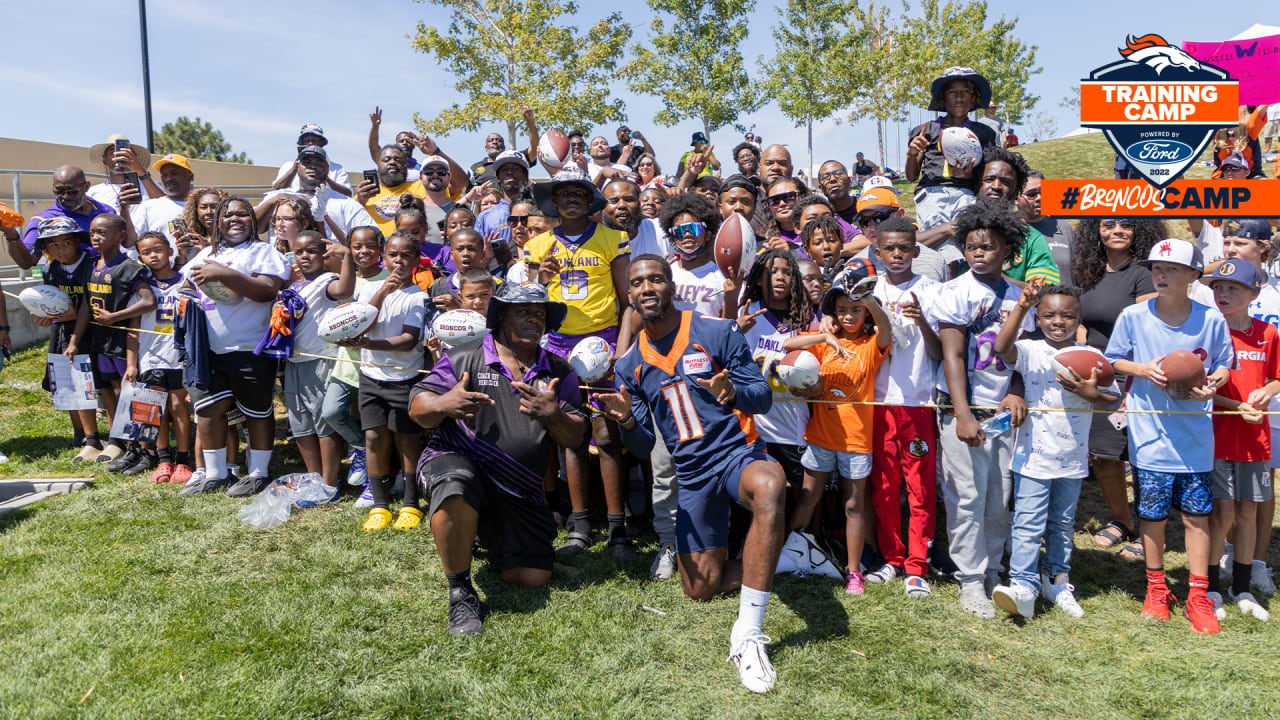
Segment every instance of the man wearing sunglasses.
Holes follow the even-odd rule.
[[[67,217],[75,221],[86,239],[93,218],[102,213],[115,213],[112,208],[87,196],[89,184],[82,169],[73,165],[64,165],[55,169],[52,179],[52,191],[56,201],[53,205],[38,212],[29,218],[26,231],[19,237],[16,229],[4,228],[8,250],[15,263],[25,270],[34,266],[41,256],[41,252],[34,249],[39,225],[44,220],[60,217]],[[82,246],[88,248],[87,242]]]
[[[1025,222],[1044,236],[1059,271],[1062,285],[1072,285],[1071,257],[1075,242],[1074,231],[1070,223],[1041,214],[1041,182],[1044,178],[1044,174],[1038,170],[1030,169],[1027,174],[1027,179],[1022,191],[1017,198],[1017,204]]]

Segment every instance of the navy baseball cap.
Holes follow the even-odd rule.
[[[707,143],[708,141],[707,136],[703,132],[699,131],[692,134],[691,145],[695,146],[700,143]]]
[[[1257,240],[1268,241],[1272,238],[1273,232],[1271,226],[1266,220],[1259,218],[1244,218],[1233,221],[1238,224],[1238,229],[1233,232],[1226,232],[1224,226],[1224,235]]]
[[[321,146],[307,145],[300,149],[297,156],[297,160],[301,160],[307,157],[318,157],[325,160],[327,163],[327,154]]]
[[[1226,280],[1238,283],[1256,291],[1260,290],[1266,283],[1266,279],[1261,272],[1252,263],[1234,259],[1229,259],[1221,262],[1213,272],[1205,279],[1211,285],[1218,280]]]

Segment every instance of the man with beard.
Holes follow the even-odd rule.
[[[406,179],[411,182],[419,178],[421,166],[418,160],[412,155],[416,145],[416,136],[411,131],[401,131],[395,135],[395,143],[404,151],[406,158]],[[374,112],[370,114],[371,127],[368,140],[370,157],[376,164],[381,146],[379,138],[382,115],[382,109],[376,106]]]
[[[657,155],[648,141],[640,133],[631,131],[628,126],[622,125],[617,129],[618,145],[610,146],[611,162],[618,163],[625,162],[620,159],[623,151],[630,147],[630,153],[626,163],[633,173],[636,169],[640,158],[643,154]]]
[[[379,183],[364,181],[358,186],[356,198],[373,218],[384,235],[389,236],[395,232],[394,217],[400,206],[400,196],[407,193],[423,199],[425,204],[436,204],[460,197],[467,183],[465,172],[427,136],[420,136],[418,148],[428,156],[423,162],[422,178],[411,182],[406,179],[407,156],[398,145],[385,145],[379,153],[378,168]],[[436,167],[428,177],[426,165],[430,162]],[[430,190],[425,180],[429,180],[434,190]]]
[[[478,185],[495,179],[493,175],[496,171],[496,159],[506,151],[505,140],[501,134],[495,132],[488,135],[485,142],[486,157],[470,166],[470,180],[472,185]],[[533,110],[527,107],[522,107],[522,112],[528,132],[529,146],[526,151],[519,151],[524,157],[526,164],[526,170],[537,161],[537,149],[540,137],[538,133]]]
[[[668,240],[656,218],[646,218],[641,214],[639,197],[640,192],[637,184],[630,180],[615,180],[606,185],[602,193],[607,203],[602,214],[604,224],[609,228],[627,233],[633,254],[657,254],[665,256],[669,248]]]
[[[1021,155],[997,146],[990,146],[985,148],[979,165],[975,167],[974,176],[977,180],[977,197],[997,200],[1007,203],[1017,212],[1016,201],[1026,185],[1030,170]],[[1008,278],[1020,282],[1029,282],[1039,279],[1051,284],[1061,284],[1060,272],[1044,235],[1034,227],[1029,227],[1024,243],[1019,252],[1010,258],[1004,273]]]
[[[341,165],[333,161],[329,161],[325,183],[331,191],[348,197],[352,195],[348,173]],[[328,142],[321,127],[313,123],[307,123],[300,129],[297,146],[299,152],[308,147],[323,148]],[[282,164],[272,187],[273,190],[288,188],[299,189],[299,182],[297,178],[298,166],[296,162]]]
[[[733,150],[733,156],[738,168],[738,174],[747,177],[755,177],[759,168],[760,162],[760,151],[757,145],[749,141],[745,141],[737,145]]]
[[[186,201],[192,189],[194,174],[189,160],[180,154],[170,153],[157,160],[151,169],[159,175],[164,196],[143,201],[131,210],[130,217],[135,232],[128,244],[131,256],[137,255],[132,247],[137,238],[146,232],[159,232],[164,234],[170,245],[177,252],[177,238],[182,232],[175,233],[171,227],[171,221],[182,218]],[[121,192],[120,198],[122,205],[136,203],[140,196],[136,189],[124,188]]]
[[[71,165],[63,165],[55,169],[52,180],[53,192],[55,199],[54,205],[38,212],[29,219],[25,232],[20,236],[15,228],[3,228],[9,253],[19,267],[27,269],[35,265],[42,253],[35,248],[38,228],[42,221],[60,217],[67,217],[75,221],[86,241],[92,219],[100,214],[113,212],[112,208],[87,196],[89,184],[81,168]],[[88,243],[83,241],[82,248],[89,249]]]
[[[650,455],[657,428],[670,451],[679,483],[676,548],[685,595],[704,602],[723,592],[740,589],[740,609],[730,637],[730,658],[737,667],[744,687],[759,694],[770,690],[777,678],[764,647],[770,641],[761,630],[783,541],[785,478],[781,467],[764,452],[748,416],[770,410],[773,397],[736,322],[701,316],[691,311],[677,312],[673,306],[674,287],[670,265],[660,257],[643,254],[630,263],[627,279],[629,303],[645,325],[634,346],[618,359],[615,368],[619,391],[600,395],[611,420],[619,423],[633,452],[640,458]],[[730,502],[737,502],[753,515],[740,561],[727,557]]]
[[[520,587],[543,588],[552,578],[556,524],[543,489],[543,474],[553,471],[557,446],[573,449],[582,445],[586,423],[581,408],[580,382],[568,363],[538,347],[544,332],[557,330],[567,313],[564,303],[550,301],[544,288],[536,283],[508,283],[489,302],[486,325],[493,331],[478,343],[445,349],[445,355],[413,389],[409,413],[415,422],[432,432],[420,460],[416,479],[428,499],[431,528],[449,588],[448,631],[456,636],[480,635],[486,610],[470,580],[474,540],[482,539],[490,564],[504,582]]]
[[[296,190],[287,190],[271,193],[254,209],[259,229],[271,216],[276,206],[291,196],[303,196],[311,205],[313,218],[323,227],[323,232],[332,237],[330,223],[345,235],[356,227],[373,225],[374,221],[362,205],[352,198],[331,192],[325,181],[329,174],[329,162],[323,148],[313,145],[302,146],[296,161]]]
[[[1041,214],[1041,182],[1044,178],[1044,173],[1033,169],[1028,171],[1026,182],[1021,192],[1017,197],[1017,204],[1026,223],[1042,234],[1046,240],[1054,261],[1058,268],[1062,285],[1072,285],[1071,264],[1071,256],[1075,241],[1074,231],[1070,223]]]
[[[475,228],[482,236],[491,242],[495,239],[510,242],[511,233],[507,222],[512,204],[524,193],[529,184],[529,164],[525,155],[518,151],[505,151],[494,160],[492,172],[503,195],[503,199],[496,205],[487,209],[478,216]]]
[[[630,177],[632,170],[628,164],[634,151],[633,147],[629,145],[622,149],[619,162],[612,162],[610,147],[606,139],[602,136],[597,136],[591,139],[589,150],[590,160],[585,169],[593,183],[601,188],[608,181]]]

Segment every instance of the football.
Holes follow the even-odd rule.
[[[228,301],[234,296],[234,292],[227,287],[223,282],[211,280],[199,285],[200,291],[209,298],[216,301]]]
[[[756,237],[747,220],[739,213],[732,213],[722,223],[716,235],[713,246],[714,259],[721,272],[728,278],[740,279],[746,277],[752,266],[757,250]]]
[[[1168,354],[1161,363],[1161,368],[1166,377],[1170,394],[1185,399],[1189,394],[1190,389],[1203,385],[1206,380],[1206,375],[1203,361],[1193,353],[1183,350],[1178,350]]]
[[[18,299],[24,307],[32,316],[44,318],[60,316],[73,309],[73,305],[71,299],[65,292],[56,286],[44,284],[38,284],[23,289],[19,294]]]
[[[476,311],[465,309],[456,309],[444,313],[437,317],[433,324],[433,331],[443,344],[449,347],[454,347],[467,344],[482,339],[489,334],[485,315]]]
[[[1059,371],[1070,378],[1070,373],[1066,372],[1068,368],[1084,379],[1088,378],[1092,370],[1097,369],[1097,384],[1099,388],[1106,388],[1114,382],[1114,371],[1111,364],[1100,351],[1094,348],[1085,346],[1077,346],[1063,349],[1055,354],[1054,359]]]
[[[817,384],[820,380],[820,363],[815,355],[805,350],[796,350],[786,354],[776,365],[778,375],[792,392],[808,390]]]
[[[367,303],[350,301],[328,311],[317,320],[317,334],[323,340],[334,343],[358,337],[369,329],[376,321],[379,313],[378,309]]]
[[[543,134],[538,144],[538,159],[546,168],[553,172],[560,170],[570,160],[570,144],[568,138],[561,132],[554,129]]]
[[[570,353],[568,359],[570,364],[580,380],[586,383],[591,383],[603,379],[608,375],[611,368],[611,357],[612,351],[607,341],[597,336],[588,336],[576,344]]]
[[[980,141],[972,131],[963,127],[949,127],[942,131],[939,141],[939,148],[948,164],[954,167],[958,167],[967,162],[980,160],[983,151]]]

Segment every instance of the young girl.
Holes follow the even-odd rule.
[[[293,354],[287,361],[284,380],[285,400],[293,440],[297,445],[308,472],[320,473],[332,493],[329,501],[337,500],[338,474],[342,457],[342,444],[334,429],[325,422],[322,410],[327,382],[335,361],[313,357],[330,354],[330,345],[318,336],[317,323],[324,314],[352,296],[355,285],[354,262],[350,252],[344,252],[341,272],[338,276],[324,270],[324,260],[328,244],[317,231],[303,231],[294,238],[292,246],[294,261],[300,276],[290,287],[306,302],[307,310],[294,330]]]
[[[364,490],[355,503],[358,508],[372,507],[373,497],[368,486],[366,469],[365,436],[358,422],[351,417],[350,409],[355,399],[360,380],[360,371],[354,361],[359,360],[359,349],[351,347],[336,348],[337,359],[328,379],[322,411],[323,421],[346,441],[349,448],[348,460],[351,468],[346,482],[351,485],[364,485]],[[386,279],[387,273],[381,263],[384,237],[376,226],[369,225],[352,229],[350,236],[350,252],[355,268],[354,292],[358,294],[365,286]],[[332,348],[320,354],[335,354]]]
[[[849,572],[845,590],[853,595],[864,593],[864,578],[858,567],[865,536],[866,480],[871,471],[872,406],[868,405],[828,404],[821,401],[852,400],[866,402],[872,400],[875,377],[892,344],[892,325],[878,302],[868,293],[855,298],[843,285],[836,285],[823,297],[822,312],[835,318],[838,329],[836,333],[805,333],[782,342],[784,351],[807,349],[821,362],[821,380],[813,387],[798,395],[819,400],[815,404],[804,436],[808,446],[802,458],[806,486],[825,487],[833,471],[838,473],[845,510]]]
[[[394,217],[395,231],[407,233],[419,241],[421,258],[428,260],[437,268],[450,273],[455,269],[450,258],[450,249],[448,243],[434,242],[432,238],[439,239],[441,235],[439,228],[432,232],[423,201],[419,198],[407,193],[401,196],[400,207]]]
[[[388,274],[385,280],[368,283],[357,292],[356,299],[379,308],[378,320],[364,335],[338,344],[360,348],[362,361],[369,364],[360,366],[360,414],[366,442],[366,456],[373,506],[363,528],[367,531],[383,530],[391,524],[392,515],[390,510],[392,451],[398,452],[404,489],[404,504],[395,523],[395,529],[409,530],[420,524],[424,513],[418,508],[419,492],[414,473],[422,445],[420,428],[409,415],[408,409],[411,389],[425,365],[425,356],[419,345],[425,316],[426,294],[412,282],[412,272],[419,262],[419,243],[413,236],[397,232],[387,240],[383,258]]]

